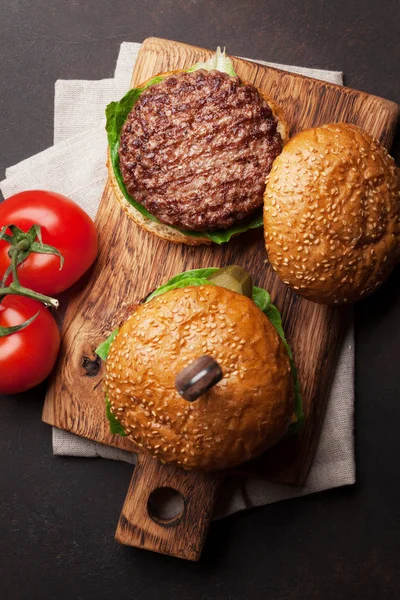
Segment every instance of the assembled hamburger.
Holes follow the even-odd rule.
[[[281,279],[299,294],[315,302],[335,305],[357,301],[371,293],[384,282],[400,259],[400,172],[384,147],[359,127],[345,123],[337,123],[303,131],[291,138],[275,161],[269,176],[264,197],[264,218],[265,238],[269,261]]]
[[[113,102],[107,108],[107,128],[109,144],[108,168],[114,193],[128,216],[144,229],[166,240],[194,245],[214,242],[221,243],[229,240],[231,236],[251,228],[262,226],[262,209],[266,178],[288,135],[288,128],[280,108],[252,84],[242,81],[235,73],[230,59],[218,49],[217,54],[205,63],[199,63],[187,71],[180,70],[161,74],[133,89],[119,102]]]
[[[239,267],[204,269],[186,272],[170,280],[136,308],[116,332],[96,350],[106,362],[104,382],[109,420],[113,432],[128,436],[139,448],[164,462],[190,469],[219,470],[235,466],[257,456],[276,443],[285,435],[298,429],[302,422],[301,396],[290,349],[284,337],[279,312],[271,303],[268,292],[252,286],[250,277]],[[203,378],[206,384],[201,391],[198,387]]]

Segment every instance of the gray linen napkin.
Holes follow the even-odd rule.
[[[121,98],[127,90],[140,45],[135,43],[122,43],[114,78],[97,81],[57,80],[55,89],[54,146],[7,169],[5,181],[0,182],[0,188],[5,198],[26,189],[50,189],[69,196],[79,204],[94,218],[107,177],[105,165],[106,141],[104,109],[109,102]],[[236,478],[227,479],[215,515],[216,519],[241,510],[336,487],[355,483],[355,468],[353,430],[354,396],[354,335],[352,326],[345,338],[334,379],[315,459],[305,486],[298,488],[275,484],[249,477],[240,481]],[[53,428],[53,454],[87,457],[99,457],[136,463],[136,455],[78,437],[68,432]],[[258,62],[337,84],[343,84],[342,73]]]

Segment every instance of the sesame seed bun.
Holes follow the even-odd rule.
[[[275,161],[269,176],[264,197],[264,222],[266,247],[270,263],[282,280],[299,294],[315,302],[329,304],[354,302],[371,293],[388,277],[400,258],[400,172],[384,147],[363,130],[353,125],[340,123],[302,131],[289,141]]]
[[[122,192],[116,179],[111,160],[109,150],[108,151],[107,167],[109,174],[109,178],[113,191],[115,197],[121,206],[126,215],[136,223],[140,227],[150,233],[159,237],[164,240],[175,243],[180,243],[195,246],[213,243],[210,239],[204,236],[195,236],[187,235],[182,231],[157,221],[154,221],[141,213],[127,200]],[[277,120],[277,129],[284,144],[289,136],[289,127],[283,112],[282,108],[269,98],[258,88],[259,93],[269,105],[273,114]],[[157,75],[158,76],[166,77],[175,74],[185,72],[184,70],[173,70]],[[152,77],[137,87],[145,87],[155,76]]]
[[[139,306],[121,328],[111,347],[106,366],[105,386],[111,406],[111,411],[122,425],[131,440],[141,448],[162,461],[182,466],[187,469],[218,470],[234,466],[258,455],[278,441],[287,430],[294,410],[294,389],[288,354],[273,325],[251,299],[219,286],[208,285],[172,290]],[[184,401],[175,388],[175,376],[195,359],[204,354],[211,356],[220,364],[223,374],[222,380],[194,402]]]

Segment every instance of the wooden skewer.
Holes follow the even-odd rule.
[[[222,379],[223,375],[222,370],[218,362],[210,356],[203,355],[184,368],[175,378],[175,386],[181,396],[186,400],[192,402],[196,400],[208,391]]]

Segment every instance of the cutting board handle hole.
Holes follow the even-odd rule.
[[[168,527],[176,525],[180,522],[184,514],[186,506],[186,501],[182,494],[176,490],[170,487],[159,487],[152,491],[149,496],[147,504],[147,510],[151,519],[157,523],[165,527]]]

